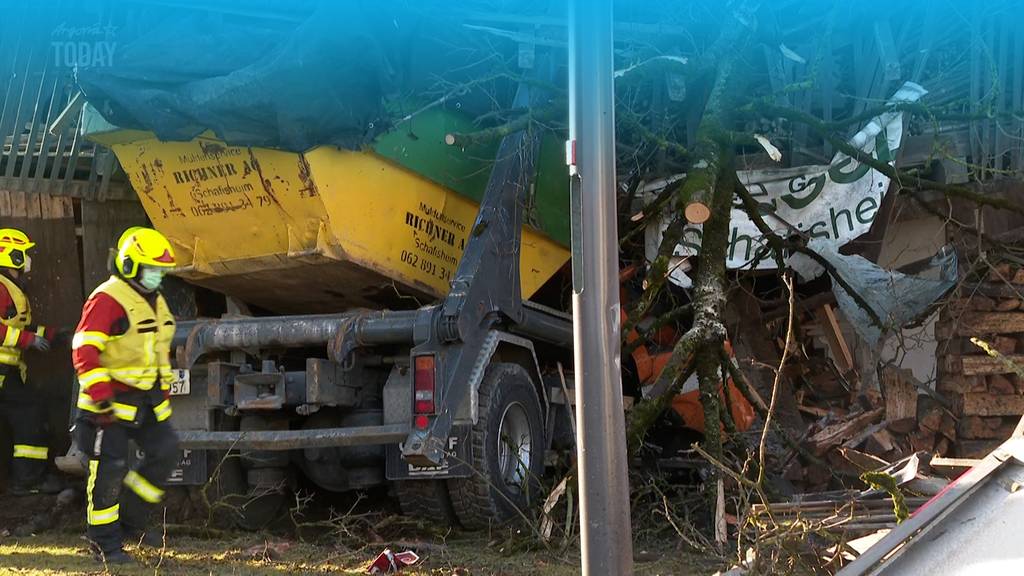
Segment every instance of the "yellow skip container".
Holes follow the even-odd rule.
[[[477,203],[371,152],[319,147],[302,154],[267,149],[229,146],[207,134],[188,142],[161,142],[146,132],[115,130],[90,134],[90,138],[112,148],[155,227],[171,239],[183,268],[177,274],[195,283],[279,313],[335,311],[354,306],[411,305],[409,298],[426,300],[446,294],[477,212]],[[530,228],[524,228],[521,262],[522,291],[525,298],[533,294],[570,258],[566,248]]]

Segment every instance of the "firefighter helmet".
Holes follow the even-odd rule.
[[[132,227],[125,231],[119,239],[117,247],[116,263],[118,273],[126,278],[133,279],[139,274],[140,266],[151,266],[161,268],[173,268],[176,263],[173,250],[170,243],[164,235],[154,229],[142,227]]]
[[[20,270],[24,269],[27,261],[26,251],[35,245],[24,232],[11,228],[0,229],[0,267],[9,268]]]

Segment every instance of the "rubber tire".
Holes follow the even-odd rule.
[[[406,480],[394,482],[393,486],[403,514],[409,516],[432,523],[441,522],[451,525],[456,524],[456,519],[448,489],[447,483],[443,480]]]
[[[234,508],[230,513],[233,522],[240,530],[257,531],[266,528],[281,516],[291,496],[286,486],[281,491],[264,494],[256,498],[251,495],[256,488],[247,484],[247,472],[250,467],[257,468],[278,469],[287,477],[289,462],[287,452],[242,450],[238,456],[229,457],[223,466],[235,469],[223,470],[233,477],[240,477],[243,490],[239,493],[227,494],[224,499],[225,503]],[[270,424],[261,417],[244,414],[239,420],[239,431],[253,431],[279,429],[285,429],[281,422]],[[257,466],[252,466],[252,457],[261,463]]]
[[[535,505],[541,497],[539,490],[544,471],[545,431],[542,409],[534,384],[526,370],[518,364],[506,363],[491,363],[478,390],[479,419],[472,429],[472,448],[471,463],[474,473],[472,477],[448,480],[448,489],[456,516],[463,527],[472,530],[479,530],[520,518],[533,516]],[[506,486],[500,477],[498,450],[499,443],[498,430],[501,418],[507,406],[518,401],[524,408],[531,433],[531,452],[528,481],[522,490]]]

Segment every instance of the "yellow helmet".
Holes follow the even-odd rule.
[[[154,229],[142,227],[133,227],[126,230],[121,236],[118,242],[115,261],[118,273],[127,278],[134,278],[138,275],[140,266],[150,266],[164,268],[173,268],[176,263],[174,253],[170,243],[164,235]]]
[[[0,229],[0,267],[10,268],[20,270],[24,268],[26,263],[26,251],[35,245],[24,232],[11,228]]]

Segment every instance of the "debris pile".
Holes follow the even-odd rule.
[[[857,478],[862,472],[883,468],[915,453],[949,455],[958,437],[958,420],[944,396],[916,378],[911,370],[889,366],[880,370],[877,388],[863,385],[839,318],[830,304],[824,303],[799,315],[802,326],[798,353],[786,371],[792,381],[795,404],[803,420],[790,433],[799,438],[806,451],[800,459],[792,449],[784,458],[783,476],[798,492],[815,493],[845,487],[842,477]],[[803,301],[814,302],[813,296]]]

